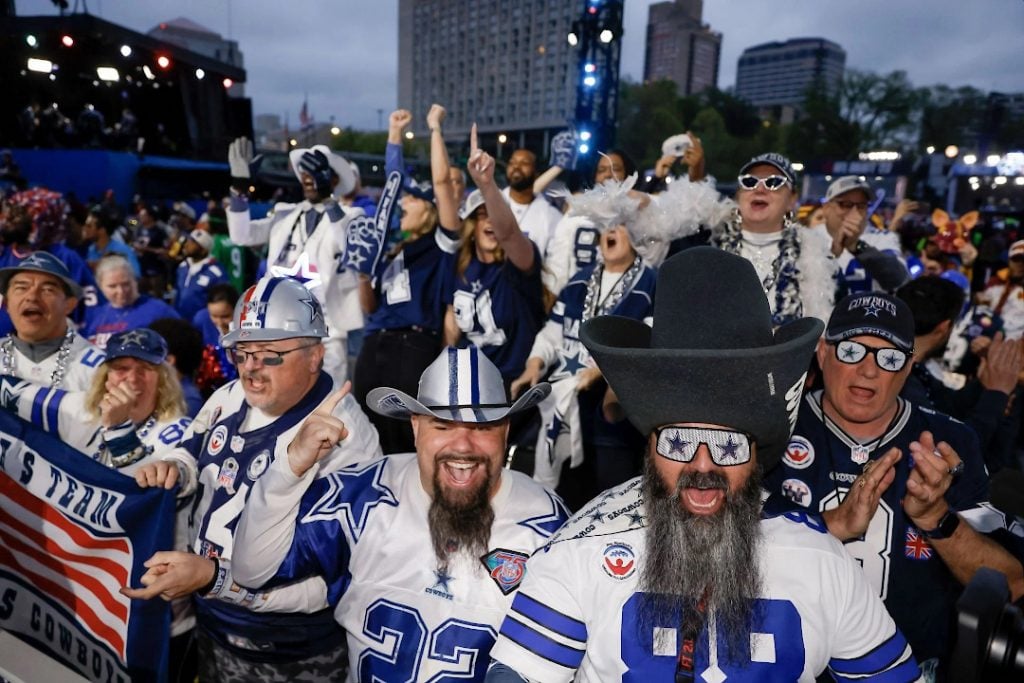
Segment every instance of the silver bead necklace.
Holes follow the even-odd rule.
[[[57,387],[61,385],[67,371],[71,349],[75,336],[73,328],[69,325],[63,340],[56,353],[56,366],[50,377],[50,387]],[[17,376],[16,360],[14,352],[14,337],[9,335],[5,341],[0,345],[0,374]]]

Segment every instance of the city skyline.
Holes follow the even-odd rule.
[[[253,112],[287,116],[292,126],[298,125],[298,113],[308,92],[309,109],[319,122],[334,118],[339,125],[363,129],[377,129],[397,103],[398,61],[397,0],[370,5],[352,0],[308,0],[300,5],[304,13],[281,14],[280,4],[264,0],[180,0],[172,6],[151,0],[128,3],[94,0],[87,5],[92,14],[144,33],[160,22],[184,16],[239,43],[248,73],[247,94],[253,98]],[[847,52],[847,68],[885,73],[903,69],[916,87],[944,84],[954,87],[972,85],[985,91],[1024,92],[1024,80],[1019,71],[1019,36],[1024,27],[1024,1],[986,0],[968,4],[955,0],[902,3],[866,0],[853,5],[802,0],[704,0],[704,21],[723,35],[718,86],[724,89],[734,85],[738,57],[745,49],[761,43],[801,37],[821,37],[837,43]],[[621,74],[634,82],[642,81],[647,13],[652,0],[626,0]],[[50,0],[18,0],[19,15],[57,15]]]

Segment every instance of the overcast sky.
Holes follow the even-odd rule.
[[[183,16],[239,42],[248,74],[247,93],[253,100],[253,113],[287,114],[295,126],[304,95],[308,91],[310,111],[320,121],[333,117],[341,125],[364,129],[378,127],[378,109],[383,110],[383,121],[397,102],[397,0],[172,0],[86,0],[89,12],[144,33],[162,21]],[[972,85],[984,90],[1024,92],[1024,0],[741,0],[704,0],[704,21],[724,35],[718,87],[734,84],[737,60],[743,49],[764,42],[816,35],[835,41],[847,51],[847,67],[883,73],[905,69],[914,85]],[[641,81],[648,0],[626,0],[622,74]],[[50,0],[15,0],[19,15],[57,14]],[[82,7],[83,0],[68,0],[70,5]],[[582,0],[564,0],[582,6]]]

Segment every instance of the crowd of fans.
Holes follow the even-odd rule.
[[[1013,519],[976,525],[970,511],[987,502],[990,480],[1009,481],[1022,469],[1020,387],[1024,363],[1024,240],[1013,225],[987,224],[977,212],[955,218],[906,198],[885,214],[868,179],[852,175],[834,179],[824,197],[800,204],[800,179],[787,158],[767,151],[737,169],[737,196],[723,198],[705,172],[705,149],[692,131],[669,139],[651,177],[639,177],[627,151],[602,152],[588,188],[576,194],[556,189],[558,173],[575,167],[577,144],[570,134],[555,137],[546,169],[530,149],[513,150],[505,171],[508,187],[499,188],[495,161],[475,144],[465,170],[451,165],[443,134],[445,109],[435,104],[425,118],[431,133],[431,179],[408,178],[400,144],[413,115],[401,110],[391,113],[386,153],[388,180],[375,207],[357,191],[358,169],[326,146],[294,150],[290,157],[305,198],[297,204],[278,204],[266,218],[251,218],[247,197],[253,148],[244,138],[231,145],[231,191],[198,212],[186,202],[162,205],[138,199],[124,212],[112,195],[89,207],[39,187],[5,196],[0,221],[0,284],[6,307],[0,319],[0,372],[14,389],[6,406],[30,418],[37,388],[75,390],[65,401],[68,412],[90,416],[64,439],[99,460],[132,472],[177,444],[207,398],[256,362],[254,352],[223,347],[226,334],[242,349],[255,300],[269,293],[268,277],[298,279],[319,301],[325,328],[302,336],[322,337],[321,366],[337,388],[352,380],[354,397],[377,431],[383,456],[418,451],[422,429],[373,406],[372,393],[382,385],[415,396],[444,347],[475,348],[493,364],[510,401],[549,381],[551,393],[509,414],[508,463],[558,493],[571,510],[642,473],[650,435],[629,418],[579,331],[599,315],[629,318],[657,331],[658,268],[675,253],[706,245],[743,257],[756,274],[776,330],[811,316],[830,323],[803,383],[785,397],[797,431],[773,476],[763,480],[775,506],[821,512],[832,534],[855,544],[878,540],[873,520],[886,513],[893,543],[880,556],[910,552],[911,540],[933,539],[941,568],[922,578],[898,562],[878,570],[880,596],[931,676],[948,652],[952,604],[968,571],[943,550],[957,512],[979,532],[1006,532],[969,539],[981,563],[1006,569],[1015,598],[1024,588]],[[73,133],[87,145],[130,134],[133,119],[127,110],[113,129],[88,107],[76,120]],[[71,122],[29,108],[22,132],[42,145],[52,144]],[[893,585],[917,583],[922,602],[941,592],[931,615],[943,625],[915,623]],[[896,475],[895,444],[920,460],[925,452],[950,459],[949,480],[916,467]],[[814,482],[814,471],[832,457],[856,464],[843,478]],[[923,486],[933,486],[949,508],[914,503]],[[1024,492],[1011,486],[1001,506],[1012,513]],[[175,636],[187,633],[184,606],[177,602]],[[851,321],[865,309],[890,321]],[[248,402],[263,389],[258,378],[246,387]],[[89,384],[80,368],[104,368]]]

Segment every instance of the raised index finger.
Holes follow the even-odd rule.
[[[474,122],[471,127],[470,144],[471,150],[471,154],[478,149],[477,123]]]
[[[332,415],[337,406],[351,390],[351,381],[346,381],[344,385],[338,390],[329,396],[314,410],[314,414],[328,416]]]

